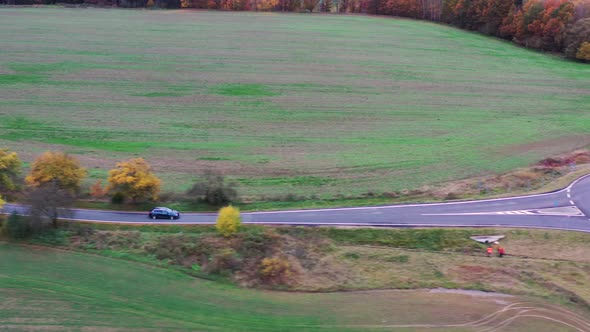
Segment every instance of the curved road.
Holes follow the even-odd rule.
[[[459,227],[474,226],[554,228],[590,232],[590,174],[576,180],[566,188],[551,193],[487,200],[426,204],[392,205],[387,206],[302,210],[255,212],[245,212],[241,214],[243,223],[250,224],[313,225],[385,226],[394,227]],[[211,224],[215,222],[217,213],[182,213],[181,220],[167,221],[152,221],[147,218],[147,212],[124,212],[75,209],[69,219],[107,223],[183,224]],[[6,204],[1,212],[10,213],[15,210],[20,213],[26,213],[26,206],[14,204]]]

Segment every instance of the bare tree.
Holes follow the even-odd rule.
[[[71,208],[76,200],[75,194],[70,190],[64,189],[60,187],[56,180],[38,187],[30,188],[27,194],[28,202],[30,206],[29,212],[31,219],[33,228],[42,229],[48,220],[54,228],[57,228],[57,222],[60,217],[68,217],[72,215]]]

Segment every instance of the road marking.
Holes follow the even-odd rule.
[[[571,205],[575,205],[573,201],[571,200],[569,201]]]
[[[426,216],[459,216],[482,215],[538,215],[565,216],[586,216],[575,206],[563,206],[561,207],[550,208],[540,209],[522,210],[508,211],[490,211],[482,212],[450,213],[428,214],[420,214]]]
[[[570,198],[571,198],[571,195],[568,191],[567,197]]]

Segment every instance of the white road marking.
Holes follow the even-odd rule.
[[[525,210],[505,211],[488,211],[484,212],[462,213],[449,213],[427,214],[420,214],[426,216],[458,216],[481,215],[540,215],[563,216],[586,216],[575,206],[565,206],[561,207],[550,208],[540,209]]]
[[[571,195],[568,191],[567,197],[570,198],[571,198]]]
[[[571,205],[575,205],[573,201],[571,200],[569,201]]]
[[[569,192],[576,183],[586,178],[590,177],[590,173],[577,179],[567,187],[553,192],[537,194],[519,196],[488,199],[481,200],[463,201],[456,202],[434,203],[411,204],[401,205],[391,205],[368,207],[335,208],[321,209],[305,209],[297,210],[275,211],[247,212],[242,213],[242,215],[247,214],[266,214],[289,213],[314,212],[348,211],[353,210],[380,209],[402,208],[424,206],[444,206],[478,203],[485,202],[500,201],[518,199],[538,197],[553,195],[563,192]]]

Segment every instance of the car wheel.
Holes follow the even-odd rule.
[[[155,220],[156,218],[155,214],[153,217],[152,215],[152,219]]]

